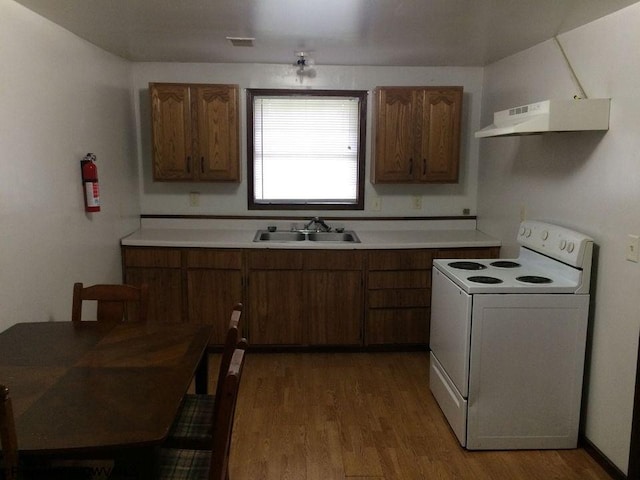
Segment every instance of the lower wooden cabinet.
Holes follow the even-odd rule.
[[[186,257],[186,292],[188,313],[187,318],[189,322],[213,325],[213,331],[210,343],[214,345],[223,345],[225,340],[232,308],[234,304],[243,302],[243,255],[241,250],[190,249],[185,251]],[[241,322],[241,332],[246,331]]]
[[[433,258],[491,258],[499,256],[499,248],[371,250],[299,250],[132,247],[122,246],[124,282],[132,284],[149,283],[150,301],[148,319],[160,322],[189,322],[213,325],[212,345],[223,345],[232,306],[241,301],[245,306],[241,323],[242,332],[252,346],[379,346],[428,345],[431,295],[431,267]]]
[[[369,253],[369,265],[367,277],[367,298],[368,304],[365,341],[367,345],[396,345],[400,344],[427,345],[429,338],[429,329],[431,290],[431,268],[434,251],[421,249],[417,250],[377,250]]]
[[[280,250],[257,250],[247,252],[247,268],[248,286],[247,291],[249,327],[249,341],[251,345],[302,345],[304,341],[303,334],[302,301],[302,253],[298,251]]]
[[[359,251],[261,251],[249,252],[247,259],[250,344],[255,345],[359,345],[361,341],[363,311],[362,292],[362,257]]]
[[[304,343],[302,306],[302,270],[280,270],[266,271],[262,270],[249,272],[249,301],[248,306],[250,341],[251,345],[300,345]]]
[[[428,344],[429,332],[429,308],[395,308],[373,309],[368,311],[366,340],[368,345],[389,345],[410,344],[421,345]]]
[[[210,345],[223,345],[232,309],[235,304],[244,300],[243,283],[243,254],[242,250],[127,247],[122,247],[124,282],[135,285],[145,283],[149,284],[149,306],[148,317],[150,321],[163,322],[186,322],[214,325]]]
[[[363,290],[364,254],[359,251],[337,251],[318,251],[308,252],[304,260],[304,276],[303,280],[304,290],[305,314],[307,318],[307,344],[312,345],[361,345],[364,313]]]
[[[166,248],[123,248],[124,278],[125,283],[136,285],[147,283],[149,287],[149,295],[148,318],[158,322],[180,322],[183,318],[183,298],[181,260],[181,250]]]

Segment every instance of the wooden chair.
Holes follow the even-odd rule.
[[[137,307],[137,321],[146,321],[147,316],[148,298],[148,284],[143,284],[139,287],[129,285],[111,284],[100,284],[87,287],[83,287],[83,283],[75,283],[73,291],[72,321],[77,322],[81,321],[82,309],[82,302],[86,300],[89,301],[97,301],[97,320],[102,321],[121,322],[126,316],[128,303],[135,303]]]
[[[174,448],[189,449],[210,450],[215,418],[219,404],[216,400],[219,396],[234,352],[237,348],[246,349],[246,340],[239,340],[239,324],[243,308],[242,304],[238,303],[234,306],[231,316],[220,363],[215,395],[191,394],[186,394],[178,412],[164,446]]]
[[[245,349],[236,349],[233,354],[228,368],[222,382],[221,388],[216,401],[218,408],[216,409],[215,428],[209,450],[193,450],[166,448],[161,450],[159,455],[158,478],[162,480],[192,479],[215,480],[229,480],[228,470],[230,449],[237,397],[245,358]]]
[[[0,459],[0,463],[4,468],[0,470],[3,474],[2,478],[9,479],[16,479],[18,471],[18,452],[17,437],[13,412],[11,399],[9,395],[9,390],[5,385],[0,385],[0,444],[2,448]]]

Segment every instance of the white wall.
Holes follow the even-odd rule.
[[[0,331],[17,322],[70,319],[73,282],[120,282],[122,278],[118,240],[138,226],[139,207],[133,114],[129,63],[102,51],[10,0],[0,0]],[[80,177],[79,162],[88,151],[97,154],[103,207],[100,213],[85,215]]]
[[[365,192],[366,208],[365,212],[333,212],[334,215],[379,216],[399,215],[404,216],[461,215],[466,207],[473,216],[476,211],[476,195],[478,156],[478,144],[471,133],[479,128],[480,116],[480,97],[482,85],[482,67],[356,67],[315,65],[317,76],[312,79],[304,77],[302,84],[293,65],[233,64],[137,63],[134,67],[134,84],[138,122],[140,163],[143,173],[141,185],[141,202],[142,214],[251,214],[247,209],[247,200],[245,110],[245,88],[298,88],[371,90],[377,86],[390,85],[460,85],[464,87],[464,98],[461,155],[460,183],[453,185],[372,185],[369,181],[372,138],[371,134],[373,98],[369,94],[367,129],[367,158]],[[149,97],[148,82],[234,83],[240,85],[242,177],[241,184],[195,184],[152,181]],[[193,191],[201,192],[200,208],[189,207],[188,193]],[[374,212],[370,207],[373,195],[382,198],[382,209]],[[412,195],[422,196],[422,210],[411,209]],[[315,212],[298,212],[302,216],[310,216]],[[280,214],[276,211],[261,214]],[[326,212],[319,212],[328,216],[333,213]]]
[[[479,229],[503,239],[503,257],[516,254],[515,236],[522,209],[528,218],[541,219],[574,228],[593,236],[599,248],[595,294],[592,311],[585,403],[586,419],[584,426],[586,437],[623,471],[627,471],[640,317],[640,264],[625,261],[625,247],[628,234],[640,234],[640,216],[637,210],[640,203],[640,64],[640,3],[560,36],[560,40],[589,98],[611,97],[610,130],[606,133],[573,133],[526,137],[483,139],[480,149],[478,212]],[[485,70],[482,112],[483,124],[491,123],[493,111],[549,98],[571,98],[577,91],[557,46],[551,40],[488,66]],[[539,351],[544,356],[544,344]]]

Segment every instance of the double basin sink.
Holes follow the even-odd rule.
[[[360,240],[354,231],[331,232],[309,231],[305,230],[285,231],[278,231],[258,230],[254,238],[253,242],[301,242],[305,241],[320,242],[347,243],[360,243]]]

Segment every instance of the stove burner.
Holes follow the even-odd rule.
[[[522,266],[518,263],[513,261],[496,261],[489,264],[492,266],[499,268],[516,268]]]
[[[476,262],[468,261],[456,261],[448,264],[450,267],[459,269],[468,270],[482,270],[487,268],[486,266]]]
[[[487,284],[494,284],[503,283],[503,281],[497,278],[488,276],[470,276],[472,277],[468,277],[468,280],[473,282]]]
[[[546,284],[554,282],[550,279],[550,278],[538,276],[520,276],[515,279],[521,282],[536,284]]]

